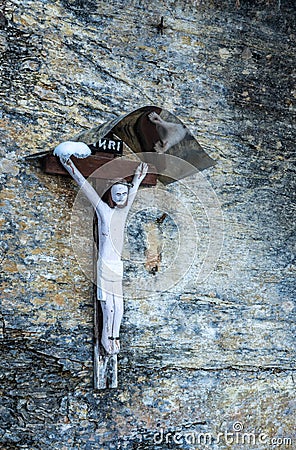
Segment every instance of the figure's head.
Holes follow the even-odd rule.
[[[112,208],[116,207],[122,208],[126,206],[127,205],[129,189],[133,186],[132,183],[129,183],[125,180],[118,180],[109,188],[103,196],[102,199]]]
[[[122,207],[126,206],[128,197],[128,191],[129,189],[127,185],[118,183],[119,184],[114,184],[111,188],[111,196],[112,200],[118,208],[119,207],[123,208]]]

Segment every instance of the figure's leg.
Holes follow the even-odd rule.
[[[119,353],[120,349],[119,334],[123,313],[123,306],[122,285],[118,283],[116,289],[112,289],[113,293],[109,292],[107,296],[106,301],[101,301],[103,316],[103,325],[101,342],[104,348],[108,354],[115,354]]]
[[[120,349],[120,344],[119,337],[120,327],[123,315],[123,298],[122,296],[114,295],[113,298],[114,312],[112,328],[113,348],[113,353],[119,353]]]
[[[109,338],[112,336],[112,330],[113,318],[114,314],[113,301],[110,294],[108,297],[105,301],[101,301],[101,304],[103,316],[103,323],[102,332],[101,343],[105,350],[108,354],[112,354],[113,347],[112,342]]]

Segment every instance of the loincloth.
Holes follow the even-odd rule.
[[[98,260],[97,267],[97,296],[98,300],[102,301],[106,301],[110,298],[117,297],[122,297],[122,287],[123,269],[123,265],[122,261],[108,261],[108,265],[104,260]]]

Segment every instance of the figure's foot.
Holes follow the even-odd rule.
[[[163,122],[160,116],[154,111],[148,114],[148,118],[149,118],[151,122],[157,123],[159,124]]]
[[[119,353],[120,351],[120,342],[119,337],[115,337],[106,336],[103,334],[102,336],[101,343],[103,347],[108,355],[114,355]]]

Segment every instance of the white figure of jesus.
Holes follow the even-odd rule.
[[[67,171],[81,188],[95,209],[98,220],[99,242],[97,265],[97,298],[101,301],[103,317],[103,325],[101,343],[107,354],[112,355],[117,354],[120,350],[119,334],[123,311],[123,294],[122,290],[123,264],[121,258],[124,240],[124,229],[128,213],[132,205],[139,187],[147,173],[148,167],[147,163],[142,163],[137,167],[131,184],[121,180],[116,181],[104,197],[100,198],[95,190],[79,171],[70,158],[71,155],[81,158],[89,156],[91,152],[88,146],[81,142],[73,142],[69,141],[60,144],[54,149],[54,154],[58,156]]]

